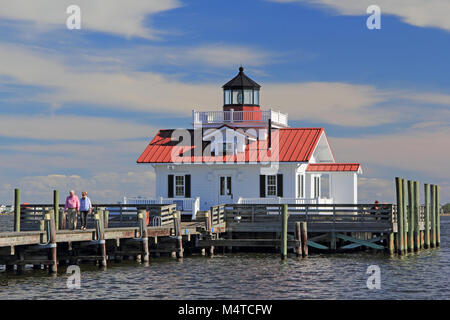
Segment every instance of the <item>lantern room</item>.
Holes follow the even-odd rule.
[[[235,111],[256,111],[260,110],[259,101],[259,94],[261,86],[247,76],[246,76],[244,72],[244,68],[241,66],[239,69],[239,74],[223,86],[224,94],[224,103],[223,110],[226,111],[234,110]]]

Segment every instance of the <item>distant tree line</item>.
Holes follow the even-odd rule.
[[[442,208],[443,212],[446,213],[450,213],[450,203],[448,203],[442,206]]]

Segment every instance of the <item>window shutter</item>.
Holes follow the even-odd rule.
[[[266,196],[266,186],[265,184],[266,180],[266,176],[264,175],[260,175],[260,197],[263,198]]]
[[[191,175],[185,175],[185,198],[191,198]]]
[[[277,196],[279,197],[283,197],[283,174],[277,174]]]
[[[173,198],[174,196],[174,175],[168,175],[168,198]]]

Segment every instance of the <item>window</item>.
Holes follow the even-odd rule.
[[[222,146],[223,146],[222,151],[223,154],[233,154],[234,149],[233,144],[234,143],[223,143]]]
[[[220,178],[220,194],[221,196],[230,195],[232,194],[231,183],[231,176],[226,176],[228,177],[222,176]]]
[[[297,198],[304,198],[305,196],[305,187],[304,189],[305,176],[302,174],[298,175],[297,176]]]
[[[224,104],[231,104],[231,90],[225,90],[224,93]]]
[[[275,175],[267,175],[267,196],[277,196],[277,176]]]
[[[253,104],[252,90],[244,90],[244,104]]]
[[[314,176],[314,198],[319,198],[320,196],[320,176],[316,176],[315,178]]]
[[[258,90],[254,90],[253,95],[254,95],[253,100],[253,104],[258,105],[259,105],[259,92]]]
[[[175,176],[175,196],[180,197],[184,197],[185,195],[185,176],[181,175],[182,176]]]
[[[233,97],[232,104],[243,104],[243,91],[241,90],[233,90],[232,99]]]

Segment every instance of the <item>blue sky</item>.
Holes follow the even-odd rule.
[[[378,1],[382,15],[382,30],[368,30],[366,25],[368,1],[346,0],[251,0],[243,1],[181,0],[127,1],[127,8],[119,1],[78,1],[82,14],[82,30],[67,30],[65,23],[69,1],[43,0],[39,2],[0,0],[0,154],[0,202],[12,202],[12,188],[21,186],[28,201],[50,201],[52,189],[87,188],[95,199],[118,202],[122,196],[152,195],[154,175],[150,167],[136,166],[135,161],[157,129],[190,126],[191,110],[221,110],[221,86],[235,75],[240,64],[244,66],[247,74],[261,84],[261,106],[288,112],[291,126],[320,126],[326,129],[338,161],[361,161],[364,171],[360,185],[361,200],[379,199],[392,202],[394,176],[399,175],[442,185],[442,201],[450,201],[449,171],[448,167],[450,130],[450,64],[447,59],[450,48],[450,5],[444,0],[422,1],[416,0]]]

